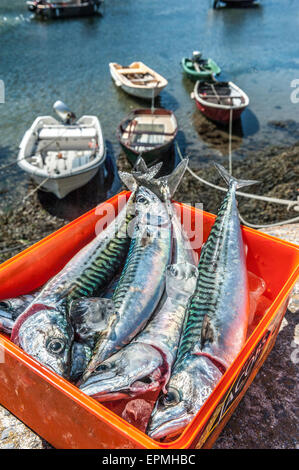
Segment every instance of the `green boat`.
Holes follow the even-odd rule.
[[[194,51],[192,59],[188,58],[182,58],[182,66],[184,71],[191,80],[196,81],[206,81],[213,78],[213,76],[220,74],[221,70],[219,66],[210,58],[206,59],[202,59],[200,52]]]

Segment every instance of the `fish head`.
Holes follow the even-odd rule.
[[[71,358],[71,349],[74,337],[73,328],[66,314],[58,308],[50,308],[41,304],[35,304],[21,315],[17,320],[14,326],[11,337],[12,341],[19,345],[23,350],[46,367],[65,378],[69,378]]]
[[[101,401],[113,400],[137,396],[148,391],[158,389],[165,376],[163,372],[164,362],[162,354],[155,348],[147,344],[135,342],[128,345],[106,360],[96,367],[91,375],[79,384],[79,388],[88,395],[93,397]]]
[[[222,375],[220,371],[213,364],[210,360],[203,356],[199,356],[191,354],[181,362],[179,366],[174,368],[171,378],[167,387],[167,393],[160,396],[156,404],[150,419],[147,430],[147,434],[154,439],[161,439],[167,437],[175,437],[186,427],[195,416],[209,396]]]
[[[196,284],[197,279],[198,271],[197,267],[189,263],[180,263],[174,264],[168,266],[166,270],[166,289],[168,297],[175,298],[187,298],[194,292]]]

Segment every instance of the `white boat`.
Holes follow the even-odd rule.
[[[105,160],[106,152],[100,122],[96,116],[84,115],[78,120],[60,100],[54,104],[54,108],[62,119],[62,123],[51,116],[40,116],[36,118],[31,127],[26,132],[19,147],[18,162],[19,167],[31,176],[40,189],[54,193],[60,200],[72,191],[85,185],[93,178]]]
[[[160,94],[161,91],[167,86],[168,82],[166,79],[150,68],[141,62],[134,62],[126,67],[116,63],[109,63],[110,73],[116,85],[121,88],[127,93],[131,95],[139,98],[151,100]]]

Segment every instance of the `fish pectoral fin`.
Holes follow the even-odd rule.
[[[214,339],[214,330],[213,330],[209,316],[206,314],[204,317],[202,325],[201,334],[201,349],[203,349],[204,344],[208,341],[212,342]]]
[[[100,332],[106,329],[109,321],[110,317],[114,314],[115,310],[114,302],[110,299],[100,298],[83,298],[81,299],[77,299],[72,301],[70,305],[70,316],[77,329],[79,330],[83,328],[89,330],[93,332]]]
[[[114,311],[111,315],[107,320],[105,327],[100,333],[100,337],[103,338],[104,338],[109,335],[111,340],[114,341],[116,336],[114,332],[112,331],[113,329],[113,327],[117,320],[118,316],[116,312]]]

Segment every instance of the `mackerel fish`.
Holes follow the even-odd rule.
[[[156,195],[146,188],[140,187],[137,192],[135,205],[136,217],[134,231],[127,259],[121,276],[111,300],[105,299],[107,308],[113,310],[107,316],[108,320],[106,329],[102,331],[94,351],[93,357],[83,377],[83,383],[86,383],[87,378],[96,371],[102,362],[132,340],[145,325],[160,301],[165,287],[165,280],[166,268],[170,261],[171,253],[171,239],[172,235],[170,219],[164,205]]]
[[[184,325],[177,356],[167,388],[167,393],[161,395],[156,404],[148,425],[147,432],[154,439],[177,436],[197,413],[227,369],[240,351],[245,341],[248,323],[249,309],[249,297],[245,253],[240,226],[235,193],[237,188],[256,183],[252,181],[237,180],[229,175],[224,168],[215,164],[229,187],[207,241],[202,251],[198,268],[199,273],[195,290],[189,301]]]
[[[182,162],[170,175],[163,177],[163,194],[159,188],[153,192],[149,188],[154,179],[154,175],[147,177],[152,169],[148,169],[142,158],[138,159],[136,172],[129,174],[120,172],[120,177],[129,189],[139,186],[136,196],[136,202],[135,207],[136,215],[134,232],[125,266],[112,298],[100,301],[101,303],[105,302],[107,310],[111,310],[107,316],[108,320],[106,329],[100,334],[98,342],[95,348],[93,357],[79,385],[83,387],[90,376],[97,373],[97,369],[101,363],[131,341],[145,325],[156,308],[165,288],[166,267],[170,262],[171,257],[172,233],[169,212],[165,204],[161,200],[164,193],[170,198],[180,182],[186,169],[186,162]]]

